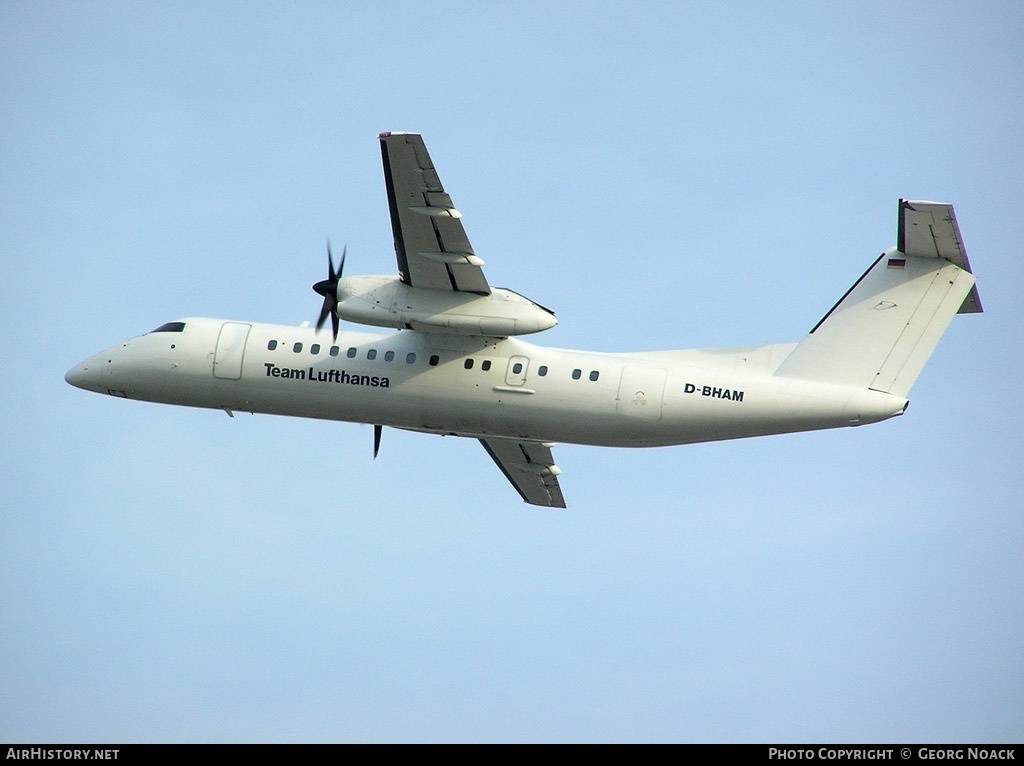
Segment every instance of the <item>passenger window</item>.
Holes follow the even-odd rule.
[[[330,356],[335,357],[339,355],[340,350],[338,346],[331,346],[329,353],[330,353]]]
[[[411,364],[415,363],[416,359],[416,354],[411,352],[406,355],[406,363]]]
[[[355,358],[357,353],[357,349],[353,347],[349,347],[351,348],[348,348],[346,354],[348,358]]]
[[[599,377],[599,372],[597,371],[591,371],[589,375],[589,380],[592,381],[597,381]]]
[[[576,368],[572,372],[572,379],[575,380],[579,380],[581,377],[582,373],[581,369]]]
[[[395,352],[391,350],[385,351],[384,359],[387,363],[393,361],[395,356]]]
[[[371,360],[375,360],[377,355],[377,349],[371,349],[367,351],[366,359]]]
[[[543,377],[547,375],[548,369],[547,365],[540,365],[537,370],[538,376]]]
[[[523,368],[523,364],[518,362],[513,365],[512,372],[517,375],[521,373]]]
[[[484,362],[483,360],[481,367],[483,371],[487,371],[491,369],[491,361],[489,360],[485,360]]]
[[[430,366],[436,366],[439,362],[439,356],[437,355],[431,355],[431,356],[428,361]]]
[[[467,358],[464,363],[464,367],[467,371],[468,370],[472,369],[474,365],[474,360],[471,358]]]
[[[275,340],[270,340],[268,343],[268,350],[272,351],[276,349],[278,344],[279,343]]]
[[[303,345],[301,342],[296,342],[293,346],[293,352],[295,353],[299,353],[302,351]]]
[[[318,344],[313,344],[310,348],[310,353],[313,355],[318,355],[322,347]]]

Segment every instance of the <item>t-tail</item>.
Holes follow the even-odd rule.
[[[905,398],[956,313],[980,313],[982,308],[952,205],[933,202],[900,200],[897,245],[884,252],[781,364],[775,375],[866,388]]]

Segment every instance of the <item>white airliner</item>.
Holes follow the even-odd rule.
[[[801,342],[738,348],[627,353],[602,353],[544,348],[518,338],[556,325],[553,312],[510,290],[491,287],[463,228],[460,215],[442,185],[420,135],[392,132],[379,135],[398,266],[398,276],[342,277],[344,253],[336,272],[328,249],[328,278],[313,287],[325,300],[315,328],[192,317],[171,322],[82,362],[65,375],[70,385],[118,397],[189,406],[374,424],[374,456],[384,427],[476,438],[527,503],[565,508],[551,449],[557,442],[624,447],[673,445],[875,423],[904,413],[908,393],[954,314],[983,311],[951,204],[899,200],[897,246],[885,251]],[[339,320],[400,330],[386,333],[339,332]],[[320,333],[329,315],[334,334]]]

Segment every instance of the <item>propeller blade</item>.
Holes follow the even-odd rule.
[[[333,265],[333,260],[330,242],[331,241],[327,240],[327,248],[329,263],[329,270],[328,279],[333,282],[337,280],[340,275],[335,273]]]
[[[339,319],[336,312],[338,282],[341,276],[347,252],[347,245],[345,246],[337,272],[334,267],[330,242],[328,239],[327,243],[328,265],[328,279],[319,281],[313,285],[313,290],[324,298],[322,306],[316,324],[316,331],[321,330],[329,314],[331,318],[333,340],[337,340],[339,329]]]
[[[315,326],[318,332],[323,326],[326,320],[327,316],[331,311],[327,300],[325,300],[320,312],[318,319]]]
[[[374,425],[374,439],[373,458],[376,459],[379,452],[382,434],[382,425]]]

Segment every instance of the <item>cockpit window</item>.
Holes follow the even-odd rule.
[[[169,322],[158,327],[151,331],[151,333],[164,332],[183,332],[185,326],[185,322]]]

